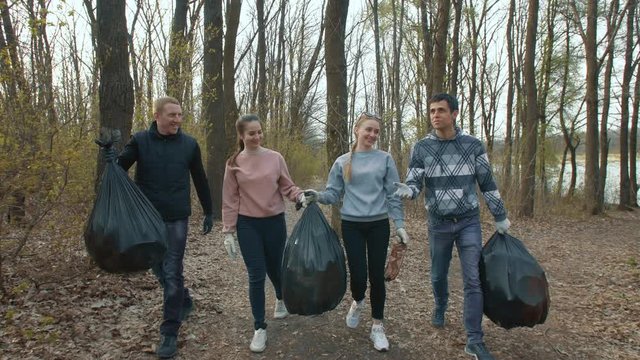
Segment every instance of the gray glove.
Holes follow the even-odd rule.
[[[495,224],[496,228],[496,231],[501,234],[506,234],[511,224],[508,218],[505,218],[505,219],[501,221],[497,221]]]
[[[304,190],[303,195],[302,203],[304,207],[308,206],[310,204],[315,201],[317,201],[318,196],[318,192],[312,189],[306,189],[308,190]]]
[[[403,244],[408,245],[409,237],[405,229],[403,228],[397,228],[396,231],[396,233],[400,240],[400,242],[405,243]]]
[[[411,199],[413,196],[413,192],[409,186],[403,183],[397,182],[393,182],[395,183],[393,184],[397,186],[397,189],[394,195],[399,197],[402,199]]]
[[[224,242],[224,246],[227,252],[230,259],[234,261],[237,256],[237,253],[235,243],[235,234],[233,233],[226,233],[225,235]]]

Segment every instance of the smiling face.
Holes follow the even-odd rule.
[[[252,150],[258,149],[261,145],[264,136],[262,130],[260,121],[249,121],[244,124],[242,134],[239,135],[244,144],[245,149]]]
[[[371,150],[376,142],[379,136],[380,132],[380,123],[376,119],[366,118],[359,121],[357,125],[355,126],[354,131],[357,140],[357,144],[356,151],[364,151]]]
[[[176,104],[171,103],[167,103],[163,105],[161,110],[154,113],[154,119],[156,120],[158,132],[163,135],[173,135],[177,133],[183,120],[181,106]]]

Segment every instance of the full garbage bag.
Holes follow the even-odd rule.
[[[337,235],[327,221],[318,205],[312,202],[305,210],[293,230],[285,245],[282,263],[282,293],[284,302],[289,313],[301,315],[316,315],[334,309],[341,301],[346,291],[346,269],[344,252]]]
[[[484,306],[484,314],[496,324],[506,329],[517,327],[531,327],[545,322],[549,311],[550,299],[547,279],[543,269],[520,240],[508,234],[500,234],[496,231],[483,248],[480,264],[480,278],[483,292]]]
[[[137,186],[120,166],[112,161],[107,161],[101,179],[94,205],[85,227],[84,234],[85,245],[88,253],[101,269],[113,273],[127,273],[145,270],[162,261],[167,248],[167,235],[165,225],[160,214]],[[107,147],[112,144],[101,145]]]

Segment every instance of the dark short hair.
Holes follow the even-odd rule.
[[[450,111],[453,112],[459,110],[459,107],[457,98],[447,93],[441,93],[433,95],[430,99],[429,98],[428,105],[430,105],[435,102],[446,101],[448,104]]]

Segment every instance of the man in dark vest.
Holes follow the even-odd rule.
[[[135,182],[160,213],[166,225],[168,237],[168,248],[162,263],[152,269],[163,288],[163,320],[160,327],[161,340],[157,350],[158,358],[171,358],[177,353],[177,336],[181,323],[193,309],[193,300],[184,286],[183,263],[188,227],[188,218],[191,214],[190,177],[191,176],[204,213],[203,234],[208,234],[212,228],[212,201],[208,184],[202,161],[200,147],[195,139],[181,131],[182,109],[177,99],[170,97],[161,97],[154,102],[154,120],[148,130],[140,131],[133,135],[117,159],[118,164],[126,171],[136,162]],[[116,157],[115,153],[111,151],[106,157]]]

